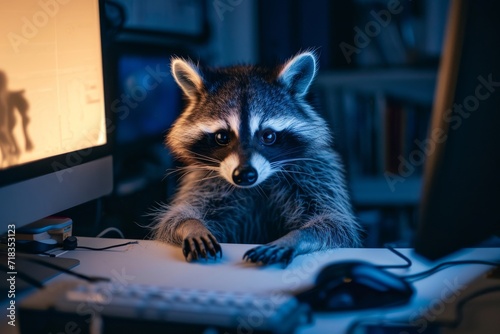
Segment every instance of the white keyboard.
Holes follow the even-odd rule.
[[[30,324],[34,324],[33,312],[38,308],[39,318],[50,316],[62,319],[61,325],[70,321],[81,323],[83,330],[87,325],[89,332],[104,333],[134,332],[147,333],[203,333],[207,334],[226,333],[293,333],[298,326],[310,321],[310,313],[307,307],[299,303],[294,297],[280,293],[266,295],[260,294],[160,287],[132,284],[125,286],[105,282],[90,284],[80,282],[71,284],[66,282],[67,286],[51,287],[54,291],[58,290],[58,296],[54,298],[48,310],[43,310],[32,303],[44,296],[30,296],[30,301],[22,305],[21,314],[21,333],[30,333]],[[22,318],[23,310],[31,319],[24,329]],[[53,328],[59,324],[53,323],[49,329],[52,333],[65,328]],[[35,294],[43,293],[45,289]]]

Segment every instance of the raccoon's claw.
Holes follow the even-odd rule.
[[[248,261],[255,263],[261,263],[265,265],[270,264],[278,263],[282,263],[284,267],[288,266],[295,256],[295,249],[288,247],[281,247],[274,245],[263,245],[251,249],[246,252],[243,256],[243,260]]]
[[[184,239],[182,249],[183,254],[187,262],[189,262],[197,260],[201,257],[208,261],[209,255],[216,260],[218,252],[220,254],[220,258],[222,258],[222,249],[220,245],[215,238],[210,234],[206,235],[198,236],[189,236]]]

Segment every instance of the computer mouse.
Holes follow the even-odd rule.
[[[335,263],[328,265],[321,270],[316,278],[315,286],[312,288],[297,294],[296,296],[299,301],[306,303],[315,311],[348,311],[382,307],[387,307],[403,305],[409,301],[415,291],[412,286],[402,278],[396,275],[375,266],[369,263],[360,261],[348,261]]]

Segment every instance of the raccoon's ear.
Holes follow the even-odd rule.
[[[288,61],[281,70],[278,75],[278,80],[280,81],[292,91],[292,93],[300,97],[306,94],[316,74],[317,64],[316,56],[311,52],[305,52],[299,54]]]
[[[173,58],[171,62],[171,68],[172,74],[175,80],[180,87],[188,98],[193,99],[197,98],[199,93],[203,87],[203,79],[197,66],[190,62],[191,61],[186,61],[180,58]]]

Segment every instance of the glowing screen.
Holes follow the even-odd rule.
[[[17,0],[2,2],[0,13],[0,169],[48,157],[105,144],[106,138],[101,47],[99,24],[99,10],[97,1],[79,0]]]

